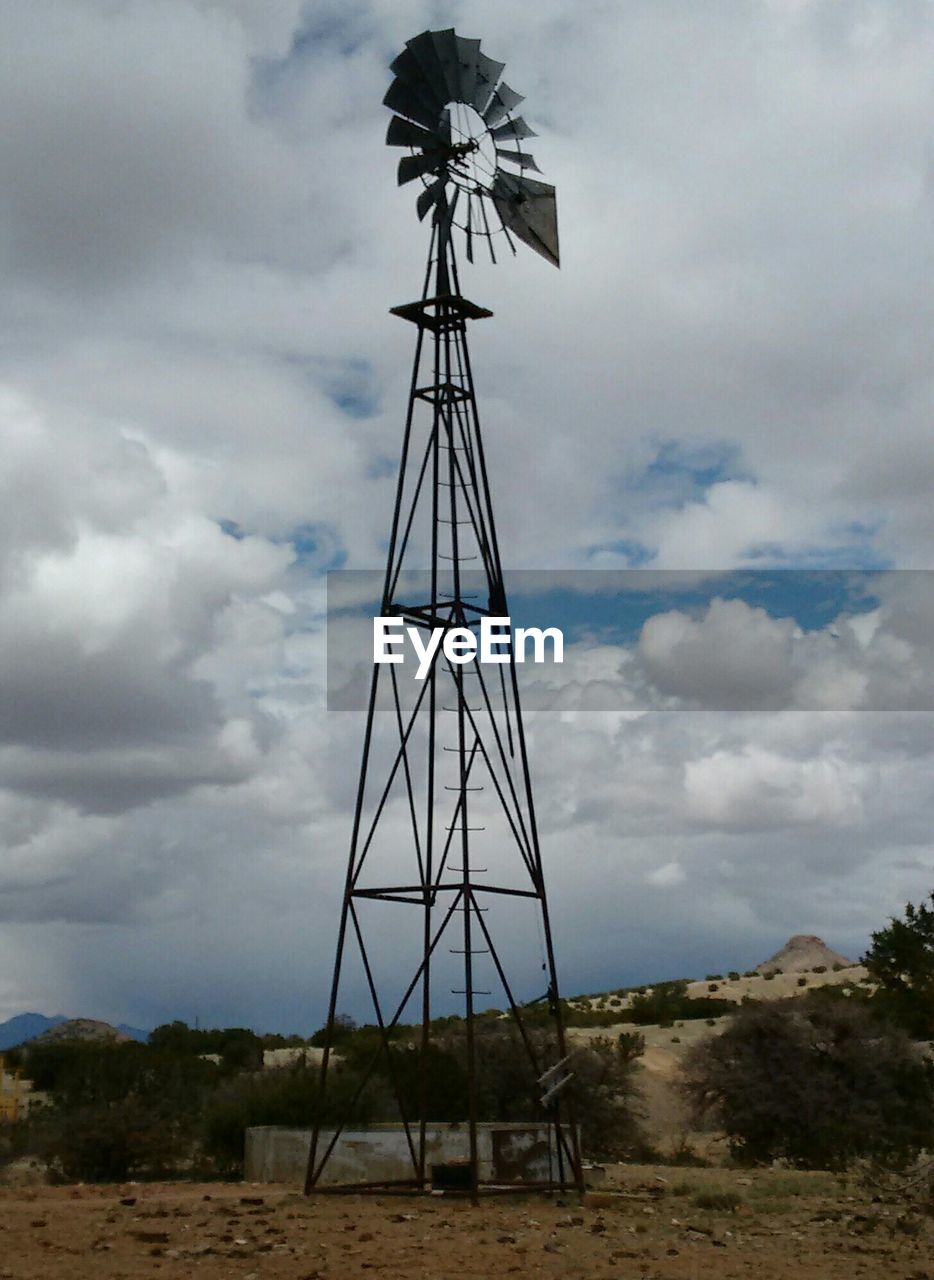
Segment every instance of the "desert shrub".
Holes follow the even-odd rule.
[[[842,971],[846,966],[839,962],[835,962],[832,966],[832,970],[834,973]]]
[[[741,1196],[734,1192],[726,1190],[711,1190],[697,1193],[693,1199],[694,1206],[703,1210],[708,1210],[734,1212],[739,1208],[742,1202]]]
[[[639,1033],[624,1033],[613,1039],[595,1040],[575,1053],[572,1065],[575,1077],[571,1093],[580,1127],[582,1146],[590,1157],[602,1160],[643,1158],[648,1153],[641,1125],[641,1095],[636,1082],[638,1059],[644,1051],[645,1041]]]
[[[670,1038],[670,1043],[675,1044],[680,1044],[682,1039],[678,1036],[674,1036]]]
[[[723,1034],[694,1047],[684,1065],[683,1087],[697,1115],[709,1118],[727,1133],[735,1156],[755,1163],[781,1158],[804,1168],[843,1168],[857,1156],[911,1153],[934,1141],[934,1065],[922,1059],[903,1032],[881,1026],[863,1005],[842,1001],[818,1001],[805,999],[742,1008]]]
[[[708,991],[712,993],[719,990],[719,986],[717,982],[713,982],[708,985]]]
[[[158,1176],[173,1171],[190,1157],[195,1145],[196,1127],[193,1115],[175,1115],[140,1098],[128,1097],[119,1100],[69,1108],[43,1108],[30,1123],[29,1149],[38,1154],[67,1180],[94,1181],[123,1181],[132,1175]]]
[[[868,981],[877,985],[873,1003],[883,1015],[896,1023],[917,1039],[934,1039],[934,892],[929,905],[922,903],[917,907],[908,902],[903,919],[892,918],[887,927],[872,934],[872,943],[864,959],[868,972]]]
[[[762,975],[765,981],[772,981],[776,975],[774,971],[769,971]]]
[[[224,1068],[230,1071],[262,1069],[264,1040],[247,1028],[193,1029],[181,1020],[155,1028],[150,1034],[147,1046],[154,1050],[178,1056],[197,1056],[205,1054],[215,1054],[220,1056]]]
[[[700,1168],[709,1167],[709,1161],[699,1154],[688,1140],[686,1134],[681,1133],[669,1152],[659,1163],[663,1163],[678,1167],[687,1167]],[[672,1195],[688,1194],[692,1189],[689,1184],[679,1183],[672,1187]]]
[[[218,1068],[194,1055],[179,1055],[136,1043],[63,1042],[31,1047],[27,1055],[28,1071],[37,1087],[50,1095],[50,1105],[31,1113],[26,1127],[28,1150],[42,1156],[68,1179],[95,1180],[122,1180],[133,1174],[148,1176],[165,1173],[189,1162],[197,1145],[200,1107],[220,1076]]]
[[[598,1038],[574,1050],[572,1064],[573,1080],[564,1096],[572,1101],[579,1125],[582,1145],[588,1156],[598,1159],[627,1159],[640,1152],[645,1142],[640,1127],[639,1092],[636,1083],[637,1060],[644,1051],[644,1037],[636,1032],[620,1034],[616,1039]],[[477,1036],[477,1112],[481,1120],[520,1121],[541,1118],[540,1089],[525,1048],[513,1024]],[[530,1032],[530,1039],[540,1061],[547,1061],[548,1046],[554,1039],[545,1029]],[[460,1061],[465,1050],[462,1037],[446,1048]],[[458,1119],[466,1116],[466,1099]]]
[[[738,981],[740,978],[740,973],[737,971],[730,971],[728,974],[728,979],[731,981]]]
[[[746,971],[743,975],[746,978],[756,978],[762,976],[755,970]]]
[[[691,1020],[731,1012],[734,1007],[732,1002],[720,999],[714,1000],[706,997],[696,998],[687,996],[687,983],[684,979],[657,984],[646,996],[635,996],[629,1009],[621,1011],[616,1020],[622,1022],[629,1022],[639,1025],[659,1025],[663,1027],[672,1026],[677,1020]]]
[[[799,988],[807,986],[807,976],[802,976],[797,979],[797,984],[796,984]]]
[[[705,980],[711,982],[717,982],[722,980],[722,974],[707,974]]]
[[[818,965],[813,967],[812,972],[816,974],[824,974],[827,970],[827,965]]]

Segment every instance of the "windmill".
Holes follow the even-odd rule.
[[[580,1155],[568,1089],[572,1076],[565,1038],[514,654],[497,665],[447,662],[440,652],[418,688],[398,675],[396,665],[374,665],[322,1061],[319,1106],[308,1161],[306,1189],[338,1190],[326,1177],[326,1169],[371,1073],[383,1069],[395,1092],[412,1169],[403,1184],[419,1191],[431,1186],[429,1135],[433,1097],[430,1075],[436,995],[444,982],[462,999],[463,1061],[468,1154],[464,1187],[475,1199],[483,1184],[478,1136],[484,1117],[478,1096],[479,1000],[498,988],[506,1008],[500,1020],[520,1042],[526,1077],[518,1089],[549,1135],[548,1173],[535,1183],[549,1188],[581,1185]],[[393,110],[386,141],[409,152],[398,161],[398,184],[420,183],[416,213],[432,227],[422,297],[391,311],[416,327],[415,356],[380,612],[417,628],[478,629],[483,618],[507,618],[508,610],[467,341],[467,323],[492,315],[461,293],[454,239],[463,239],[468,260],[522,243],[559,265],[555,189],[528,175],[538,168],[522,144],[535,134],[515,109],[524,100],[501,79],[504,67],[451,30],[426,31],[411,40],[392,64],[394,79],[383,101]],[[378,1043],[344,1120],[325,1128],[323,1120],[342,986],[351,957],[372,1002]],[[533,991],[520,992],[512,973],[522,913],[535,919],[539,943]],[[394,954],[408,942],[411,962],[406,979],[387,998],[377,949],[389,930]],[[416,1007],[415,1039],[400,1046],[397,1030]],[[397,914],[377,923],[374,911]]]

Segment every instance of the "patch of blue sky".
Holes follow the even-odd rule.
[[[301,524],[276,540],[292,547],[295,553],[293,568],[302,571],[312,570],[317,573],[324,573],[342,568],[346,564],[347,554],[332,526],[321,522]]]
[[[743,557],[756,566],[761,565],[765,568],[785,568],[791,570],[832,570],[881,571],[893,568],[889,559],[880,555],[874,544],[871,533],[862,533],[862,527],[854,529],[848,527],[837,535],[840,540],[820,545],[787,547],[779,543],[764,543],[751,547]]]
[[[544,572],[539,583],[529,573],[506,577],[513,625],[559,626],[568,641],[585,638],[626,645],[634,643],[648,618],[674,609],[696,616],[704,614],[715,598],[742,600],[751,607],[763,608],[773,618],[793,618],[802,629],[809,631],[824,627],[841,614],[867,613],[877,606],[876,574],[869,571],[788,569],[733,571],[703,575],[677,572],[647,572],[644,589],[638,584],[638,573],[626,573],[625,585],[615,586],[612,571],[580,571],[570,587],[565,576],[561,586],[549,587]]]
[[[343,568],[348,557],[333,526],[320,522],[301,524],[281,535],[269,537],[271,542],[293,548],[294,558],[291,568],[306,571],[310,570],[322,574]],[[253,531],[246,529],[237,521],[224,518],[215,522],[225,535],[240,541],[250,536]]]
[[[750,480],[750,473],[742,466],[739,447],[729,442],[715,442],[691,447],[677,441],[665,441],[660,444],[655,458],[634,482],[634,486],[643,491],[662,490],[673,490],[684,494],[684,501],[695,500],[713,485],[730,480]]]
[[[752,477],[742,463],[739,448],[730,442],[716,442],[693,446],[672,440],[658,443],[654,458],[645,468],[626,477],[621,487],[621,498],[638,514],[668,509],[679,509],[690,503],[702,501],[711,486],[731,480],[748,480]],[[641,567],[652,559],[655,550],[635,538],[623,537],[585,548],[591,562],[616,556],[629,567]]]

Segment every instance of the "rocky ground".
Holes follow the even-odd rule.
[[[605,1188],[562,1204],[533,1197],[488,1198],[478,1207],[447,1197],[317,1197],[309,1201],[289,1189],[229,1184],[161,1184],[0,1189],[0,1277],[4,1280],[45,1280],[93,1276],[102,1280],[198,1276],[208,1280],[349,1280],[381,1273],[394,1277],[493,1277],[523,1275],[651,1280],[694,1280],[703,1275],[779,1280],[792,1275],[819,1280],[934,1280],[931,1226],[872,1201],[867,1194],[828,1175],[622,1166],[609,1170]]]

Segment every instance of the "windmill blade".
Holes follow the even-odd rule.
[[[435,119],[446,101],[426,78],[419,63],[410,50],[405,47],[391,65],[398,79],[408,86],[412,94]]]
[[[482,116],[488,105],[506,64],[492,60],[482,53],[477,54],[477,76],[476,87],[471,104]]]
[[[461,85],[459,50],[454,29],[450,28],[439,31],[432,31],[430,34],[448,91],[446,101],[459,101]]]
[[[432,99],[423,98],[410,84],[398,76],[391,84],[383,100],[384,105],[403,116],[418,122],[432,130],[436,128],[443,105]]]
[[[520,140],[538,136],[522,117],[517,117],[490,130],[493,140]]]
[[[398,185],[404,185],[427,173],[434,172],[445,162],[441,152],[437,151],[420,155],[403,157],[399,162],[398,169]]]
[[[419,35],[407,41],[406,46],[420,69],[425,82],[439,102],[439,109],[445,105],[450,99],[445,71],[438,54],[431,31],[426,30]]]
[[[537,172],[541,172],[534,159],[529,153],[498,148],[496,148],[496,154],[500,159],[507,160],[523,169],[529,169]]]
[[[461,37],[456,37],[460,75],[460,90],[457,96],[458,100],[467,103],[472,103],[477,88],[478,66],[478,57],[481,43],[479,39],[469,39]]]
[[[487,125],[491,127],[496,124],[517,105],[525,100],[524,96],[516,92],[504,82],[498,86],[486,110],[481,113]]]
[[[520,239],[556,266],[560,266],[558,239],[555,187],[530,179],[505,173],[498,170],[492,187],[492,199],[504,226]]]
[[[433,133],[410,121],[398,116],[393,116],[387,129],[386,141],[387,145],[419,147],[425,149],[438,148],[440,135],[438,132]]]
[[[416,208],[419,221],[423,220],[433,205],[441,202],[444,198],[445,180],[442,176],[420,193],[416,203]]]

